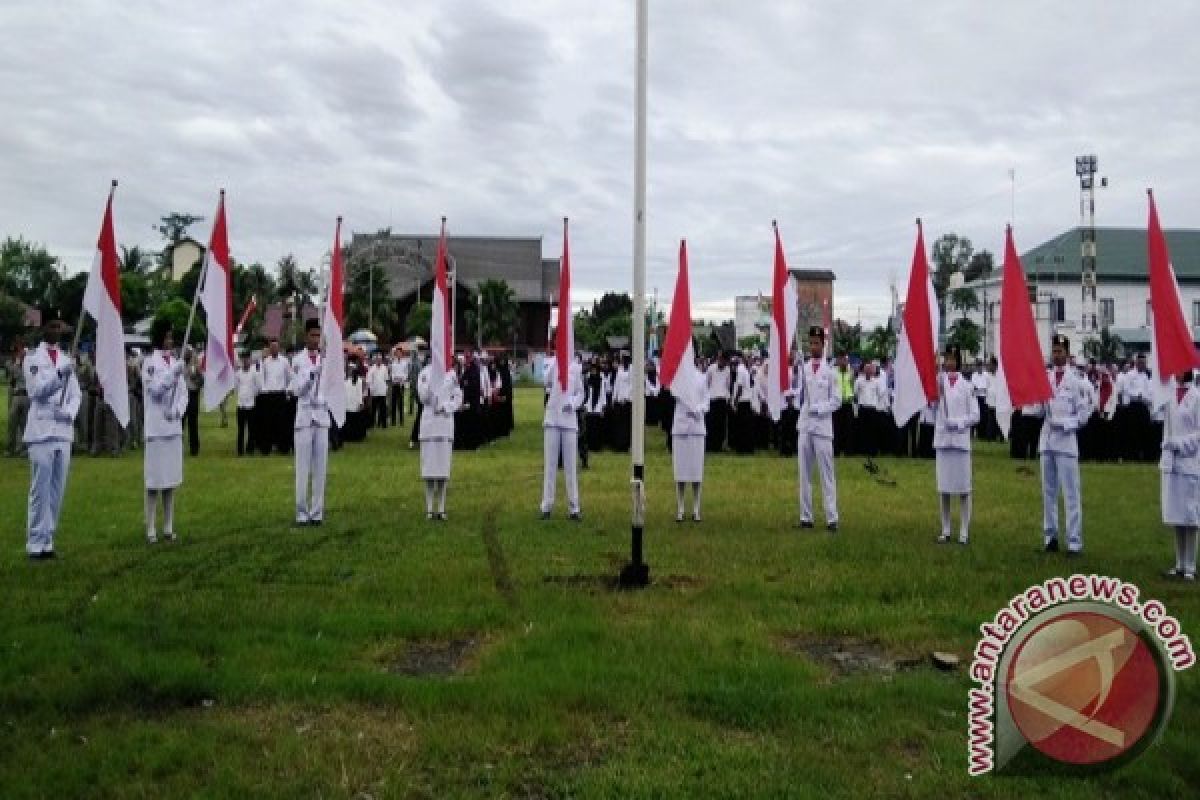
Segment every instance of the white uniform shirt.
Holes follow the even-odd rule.
[[[364,382],[360,377],[356,379],[348,377],[345,381],[346,405],[346,413],[353,413],[360,412],[363,410],[366,393],[366,387]]]
[[[1135,369],[1129,372],[1124,385],[1125,395],[1128,403],[1141,403],[1149,406],[1151,402],[1151,392],[1150,379],[1146,374]]]
[[[977,398],[986,398],[990,388],[991,380],[991,376],[985,371],[981,369],[977,369],[972,373],[970,381],[973,388],[974,393]]]
[[[435,392],[433,388],[432,365],[425,365],[419,374],[416,388],[419,399],[423,406],[419,430],[419,440],[454,440],[454,414],[463,406],[463,394],[453,370],[447,372],[440,388]]]
[[[624,403],[631,402],[632,398],[632,392],[631,369],[623,366],[619,367],[614,380],[613,391],[613,403]]]
[[[574,431],[578,430],[577,410],[584,404],[584,390],[581,379],[581,373],[574,369],[570,370],[567,388],[564,392],[558,382],[557,368],[554,362],[550,362],[550,368],[546,371],[548,398],[544,412],[543,427]]]
[[[979,410],[974,391],[975,387],[958,373],[942,373],[937,377],[941,395],[936,404],[936,415],[933,447],[937,449],[971,450],[970,429],[979,422]]]
[[[74,420],[79,408],[82,396],[78,382],[73,371],[73,363],[67,354],[55,348],[56,360],[52,358],[44,341],[38,348],[26,354],[23,363],[23,372],[30,404],[23,441],[28,444],[56,441],[70,443],[74,437]],[[64,379],[59,370],[69,373]]]
[[[310,427],[329,428],[331,420],[325,395],[320,383],[320,376],[323,359],[318,352],[304,349],[294,357],[291,368],[291,379],[287,390],[298,399],[294,427],[298,430]]]
[[[734,404],[748,403],[752,401],[752,397],[751,393],[753,388],[749,371],[745,364],[738,364],[736,371],[736,376],[733,387],[732,394],[732,400]]]
[[[286,359],[282,353],[273,357],[268,354],[263,357],[261,366],[262,370],[261,392],[282,392],[287,389],[290,377],[290,369]]]
[[[188,404],[188,394],[184,372],[186,367],[181,360],[162,350],[155,350],[146,358],[142,368],[144,419],[144,435],[146,439],[168,438],[182,435],[182,420]]]
[[[383,364],[375,364],[368,368],[366,379],[367,389],[372,397],[386,397],[388,390],[389,371],[387,366]]]
[[[812,359],[800,366],[798,378],[800,383],[801,399],[800,415],[797,424],[797,429],[800,433],[825,438],[833,438],[832,415],[842,405],[836,377],[831,366],[822,359]]]
[[[692,391],[682,390],[675,395],[676,399],[671,430],[672,436],[682,436],[686,435],[701,436],[706,435],[705,415],[709,409],[709,399],[706,387],[707,377],[697,371],[681,370],[674,379],[675,385],[679,385],[682,380],[693,380],[696,386],[690,387]],[[687,398],[694,398],[694,405],[689,406]]]
[[[857,377],[854,384],[854,393],[855,401],[860,408],[868,408],[885,413],[889,408],[889,393],[886,385],[878,375],[868,379],[865,374]]]
[[[1193,385],[1189,387],[1182,400],[1178,402],[1173,395],[1166,406],[1166,417],[1160,462],[1160,470],[1165,473],[1173,473],[1200,477],[1200,390]]]
[[[710,400],[730,400],[730,370],[728,366],[720,367],[715,363],[709,366],[706,372],[706,386]]]
[[[1074,369],[1067,367],[1061,374],[1061,380],[1057,376],[1057,369],[1051,368],[1048,373],[1053,396],[1049,404],[1044,404],[1045,420],[1042,426],[1039,441],[1039,453],[1049,452],[1072,456],[1078,456],[1078,446],[1076,433],[1086,422],[1091,413],[1087,392],[1082,385],[1088,381],[1079,377]]]
[[[397,386],[407,385],[410,365],[410,359],[406,356],[398,358],[393,358],[390,363],[389,368],[389,378],[392,385]]]
[[[256,364],[247,369],[238,368],[236,372],[237,402],[237,407],[243,410],[252,409],[255,405],[256,398],[261,389],[261,372]]]

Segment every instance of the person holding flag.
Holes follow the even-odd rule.
[[[170,320],[161,316],[152,323],[151,340],[154,351],[143,361],[142,372],[145,447],[144,452],[145,519],[147,544],[158,542],[156,527],[157,509],[160,497],[163,514],[163,538],[168,541],[176,540],[174,528],[174,502],[176,489],[181,485],[183,477],[183,438],[182,421],[189,404],[189,395],[184,376],[185,365],[182,358],[173,357],[174,338]]]
[[[1200,364],[1200,355],[1194,345],[1183,307],[1165,236],[1162,230],[1152,192],[1148,192],[1149,213],[1148,232],[1148,258],[1152,315],[1152,356],[1155,371],[1149,391],[1154,409],[1164,415],[1160,462],[1163,523],[1175,529],[1175,567],[1165,572],[1168,577],[1195,581],[1198,532],[1200,528],[1200,390],[1194,384],[1194,371]]]
[[[813,518],[811,476],[814,466],[819,470],[827,530],[837,532],[839,525],[836,490],[836,477],[834,464],[832,415],[842,404],[837,378],[824,358],[825,334],[821,326],[813,325],[808,330],[809,360],[800,366],[799,375],[801,406],[797,424],[798,436],[798,460],[800,491],[800,528],[813,528]]]
[[[705,416],[709,409],[707,378],[696,366],[693,343],[686,241],[680,243],[678,274],[662,359],[663,385],[670,387],[675,400],[671,434],[671,451],[677,503],[676,523],[683,522],[687,485],[691,485],[693,494],[692,517],[694,522],[701,522],[701,501],[706,445],[706,429]]]
[[[558,467],[562,464],[569,517],[578,521],[581,517],[577,470],[580,409],[584,406],[584,390],[581,370],[575,369],[573,320],[570,311],[571,272],[568,233],[568,220],[564,218],[564,237],[560,271],[558,307],[559,324],[554,334],[554,357],[547,360],[546,384],[548,393],[546,399],[543,424],[544,440],[543,489],[540,507],[541,520],[549,519],[554,508]]]
[[[51,319],[45,324],[43,342],[23,359],[24,378],[30,401],[30,408],[23,436],[28,452],[31,468],[31,484],[28,505],[26,553],[32,561],[56,558],[55,541],[71,459],[71,447],[74,437],[74,421],[81,402],[81,394],[72,359],[60,348],[71,344],[69,329],[61,319]]]
[[[1079,472],[1077,432],[1092,412],[1082,378],[1068,363],[1070,342],[1066,335],[1056,334],[1052,339],[1052,367],[1048,374],[1052,389],[1051,401],[1045,405],[1045,419],[1039,439],[1038,449],[1041,462],[1043,501],[1043,548],[1045,552],[1057,552],[1059,548],[1059,529],[1058,496],[1061,490],[1065,504],[1068,555],[1078,556],[1083,548],[1082,513]]]
[[[311,318],[305,322],[305,347],[293,359],[288,390],[297,400],[294,431],[296,506],[294,527],[319,526],[323,523],[324,500],[329,444],[330,412],[322,369],[326,362],[320,352],[322,333],[320,321]],[[340,375],[337,388],[342,388]]]
[[[939,380],[939,398],[937,403],[933,446],[935,450],[937,490],[939,494],[941,521],[941,532],[937,540],[942,545],[951,539],[952,497],[957,496],[960,502],[960,523],[958,543],[968,545],[972,503],[971,431],[980,421],[979,404],[976,399],[973,384],[960,373],[961,352],[957,346],[948,345],[943,356],[943,368]]]
[[[219,407],[236,385],[236,358],[233,345],[234,327],[232,308],[232,264],[228,239],[225,206],[225,190],[221,189],[209,246],[205,254],[204,271],[198,295],[205,309],[207,337],[202,364],[191,368],[196,370],[196,374],[189,377],[189,388],[198,393],[202,388],[204,411],[211,411]],[[192,455],[198,452],[198,437],[193,422],[189,420]],[[200,399],[197,395],[197,407],[193,414],[197,413]],[[186,336],[183,345],[189,345]]]
[[[454,366],[447,264],[446,220],[443,216],[435,266],[435,277],[432,300],[429,362],[418,375],[416,390],[421,407],[419,418],[420,468],[425,485],[426,520],[446,520],[446,493],[450,474],[455,433],[455,414],[465,403]]]

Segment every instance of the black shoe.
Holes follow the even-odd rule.
[[[1186,572],[1180,568],[1176,567],[1167,570],[1163,572],[1163,577],[1167,579],[1182,579]]]
[[[551,519],[551,512],[547,511],[541,511],[540,514],[540,519],[544,521]]]
[[[1051,539],[1050,541],[1045,543],[1043,548],[1044,552],[1051,553],[1058,552],[1059,550],[1058,539]]]
[[[438,512],[436,516],[437,520],[443,522],[447,520],[447,516],[446,512]]]
[[[323,520],[319,519],[309,520],[309,527],[319,527],[323,525]]]
[[[295,520],[291,526],[294,529],[299,529],[307,527],[310,525],[310,522],[305,520]]]
[[[569,513],[569,519],[572,521],[579,522],[582,518],[582,513],[579,511]]]
[[[812,521],[801,520],[797,523],[795,527],[802,529],[811,529],[815,526]]]
[[[1069,558],[1078,558],[1082,556],[1082,549],[1076,550],[1068,550],[1065,555]]]
[[[830,522],[827,526],[827,530],[831,533],[835,533],[838,532],[838,522]]]
[[[43,551],[35,553],[29,553],[28,558],[33,561],[37,561],[48,560],[56,558],[56,553],[52,550],[47,551]]]

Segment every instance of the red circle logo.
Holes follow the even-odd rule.
[[[1098,612],[1080,611],[1063,614],[1038,626],[1021,643],[1009,665],[1006,690],[1012,719],[1025,739],[1040,752],[1057,761],[1079,765],[1095,765],[1118,757],[1135,748],[1153,728],[1162,698],[1160,663],[1142,637],[1120,620]]]

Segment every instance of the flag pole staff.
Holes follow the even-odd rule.
[[[318,307],[318,319],[321,325],[322,339],[326,341],[324,312],[330,303],[334,289],[332,282],[332,269],[333,259],[337,257],[337,253],[332,253],[328,270],[325,278],[326,288],[324,300]],[[328,348],[321,352],[321,362],[317,367],[316,388],[319,391],[323,374]],[[339,215],[336,220],[335,245],[340,248],[340,230],[343,217]],[[339,341],[338,346],[342,346]]]
[[[69,355],[74,359],[78,360],[78,354],[81,338],[83,326],[86,316],[86,310],[81,307],[74,335],[73,343]],[[110,207],[118,182],[116,179],[112,179],[111,184],[108,202]],[[59,397],[60,408],[65,403],[66,387],[65,382]]]
[[[207,261],[211,254],[211,240],[210,243],[210,250],[206,251],[202,264],[201,273],[194,293],[189,315],[180,349],[181,359],[185,354],[193,325],[199,298],[206,282],[207,271]],[[225,191],[222,187],[219,192],[220,198],[220,206],[223,206]]]
[[[636,66],[634,214],[632,346],[632,386],[644,388],[645,372],[645,256],[647,63],[648,37],[648,0],[636,0],[636,25],[637,33]],[[643,558],[643,542],[645,507],[644,473],[645,403],[644,391],[639,390],[632,393],[632,411],[631,415],[632,505],[631,561],[620,572],[620,586],[628,588],[645,587],[649,582],[649,569]]]

